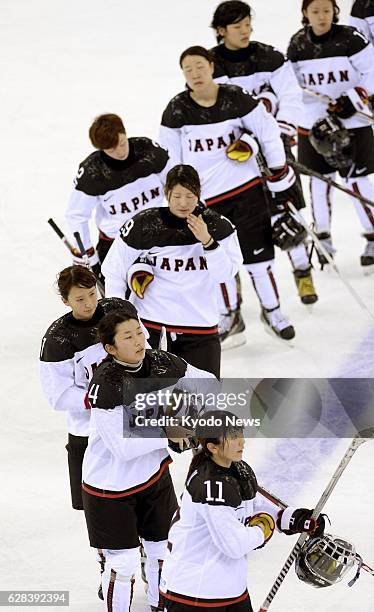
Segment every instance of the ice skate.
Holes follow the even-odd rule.
[[[374,233],[363,234],[367,241],[364,251],[360,258],[360,262],[364,273],[366,275],[372,274],[374,271]]]
[[[246,339],[244,331],[245,329],[245,325],[240,309],[238,309],[227,314],[222,316],[219,325],[219,337],[222,351],[228,350],[246,344]]]
[[[333,260],[336,250],[333,246],[331,236],[329,232],[322,232],[316,234],[317,238],[327,252]],[[327,259],[325,254],[320,251],[318,245],[315,245],[317,254],[318,260],[321,266],[322,271],[324,267],[330,263]]]
[[[315,289],[312,277],[311,267],[304,270],[294,269],[294,275],[295,281],[300,298],[302,303],[306,305],[311,305],[318,301],[318,296]]]
[[[264,324],[267,330],[271,330],[275,335],[283,340],[292,340],[295,336],[295,331],[293,326],[289,322],[287,318],[281,312],[279,307],[272,309],[267,309],[263,308],[261,314],[261,320]]]

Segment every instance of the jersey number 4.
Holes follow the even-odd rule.
[[[216,502],[225,502],[225,499],[223,497],[223,483],[220,481],[216,481],[215,483],[217,486],[218,492],[217,490],[218,495],[213,497],[212,492],[212,482],[209,480],[203,482],[206,486],[207,492],[206,497],[206,501],[209,502],[213,501]]]
[[[100,385],[98,384],[93,384],[89,391],[88,396],[89,401],[90,399],[91,406],[93,406],[96,404],[99,388]]]

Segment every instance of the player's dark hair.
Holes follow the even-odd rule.
[[[74,287],[85,288],[91,288],[96,286],[97,279],[91,270],[84,266],[78,265],[73,265],[62,270],[57,276],[56,285],[57,283],[58,292],[63,299],[67,300],[71,289]]]
[[[200,465],[206,461],[212,461],[213,455],[207,447],[209,442],[215,445],[224,444],[229,437],[233,437],[239,433],[243,433],[243,428],[241,420],[234,414],[228,411],[211,410],[204,413],[200,418],[195,430],[196,438],[202,448],[194,455],[190,464],[186,481],[189,478],[193,471],[197,469]]]
[[[182,68],[182,63],[184,59],[188,56],[199,56],[203,57],[210,63],[214,63],[214,58],[211,52],[202,46],[196,45],[197,46],[192,46],[183,51],[180,57],[179,62],[180,67]]]
[[[97,330],[97,338],[102,344],[105,349],[106,344],[114,345],[114,337],[117,331],[117,327],[120,323],[132,320],[139,322],[139,320],[136,316],[132,315],[120,310],[116,310],[105,315],[100,321]]]
[[[114,148],[117,146],[120,133],[126,133],[122,120],[117,114],[104,114],[96,117],[89,130],[89,137],[94,147],[101,150]]]
[[[251,8],[247,3],[240,0],[228,0],[219,4],[216,9],[213,16],[211,27],[216,30],[216,38],[219,43],[223,37],[218,33],[217,29],[220,27],[227,27],[227,26],[238,22],[247,17],[251,18],[252,16]]]
[[[309,6],[314,0],[303,0],[301,9],[302,11],[302,24],[305,25],[309,25],[309,21],[307,17],[304,15],[304,11],[306,11]],[[337,4],[336,0],[330,0],[334,10],[333,23],[337,23],[339,21],[339,17],[340,9]]]
[[[200,178],[197,172],[191,165],[179,164],[170,169],[167,175],[164,189],[167,200],[171,192],[175,186],[180,185],[192,192],[196,196],[200,199],[201,190]]]

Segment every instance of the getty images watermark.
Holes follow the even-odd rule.
[[[189,429],[195,429],[197,425],[204,426],[228,426],[261,427],[261,418],[239,417],[232,414],[227,414],[223,412],[243,408],[247,405],[248,397],[246,392],[238,393],[231,392],[227,393],[223,392],[217,393],[210,392],[206,393],[197,393],[180,390],[161,389],[155,392],[136,394],[133,407],[138,412],[133,415],[133,427],[174,427],[179,426]],[[221,411],[222,415],[205,418],[203,413],[210,410]]]

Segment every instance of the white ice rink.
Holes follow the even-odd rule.
[[[66,430],[63,416],[53,413],[42,396],[37,370],[40,341],[48,325],[65,311],[52,286],[57,272],[71,263],[68,255],[45,221],[51,216],[63,226],[66,203],[79,162],[92,151],[87,130],[94,116],[109,111],[122,115],[129,136],[142,135],[156,137],[161,114],[168,100],[185,86],[178,65],[179,53],[192,44],[214,45],[215,40],[209,24],[218,0],[165,0],[136,3],[125,0],[2,0],[0,4],[1,127],[0,224],[2,275],[1,307],[4,329],[1,334],[0,547],[0,590],[69,589],[72,612],[100,611],[102,607],[96,595],[98,572],[86,535],[83,513],[70,510],[65,442]],[[266,335],[259,321],[258,302],[243,273],[247,345],[224,354],[223,375],[239,377],[369,377],[374,375],[374,320],[361,309],[334,272],[313,272],[320,299],[311,313],[299,302],[287,258],[277,252],[277,268],[283,309],[289,316],[297,332],[293,349]],[[247,458],[258,474],[260,482],[291,503],[313,507],[349,441],[297,443],[258,439],[247,442]],[[326,508],[332,522],[331,531],[353,541],[370,566],[374,561],[373,502],[374,442],[360,448]],[[374,578],[365,573],[352,589],[343,584],[318,591],[299,582],[292,569],[270,609],[275,612],[371,612],[374,608]],[[358,260],[364,246],[359,223],[349,199],[338,193],[335,198],[333,226],[338,268],[370,310],[374,312],[374,276],[363,277]],[[300,0],[251,0],[255,13],[253,38],[286,49],[289,38],[300,26]],[[250,594],[257,611],[295,540],[278,534],[264,549],[253,554],[249,566]],[[182,488],[188,457],[176,457],[172,472],[179,492]],[[139,580],[133,611],[144,612],[148,606]],[[339,1],[342,11],[341,22],[346,24],[351,0]],[[287,478],[274,477],[271,460],[280,472],[283,465]]]

